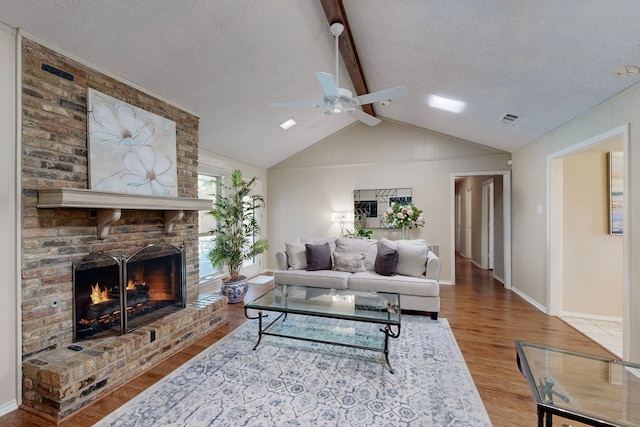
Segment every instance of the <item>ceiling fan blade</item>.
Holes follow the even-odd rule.
[[[311,107],[316,108],[321,106],[320,104],[314,103],[272,103],[268,105],[271,107]]]
[[[390,99],[406,96],[408,92],[406,87],[402,86],[375,92],[356,97],[358,100],[360,105],[363,105]]]
[[[374,126],[380,123],[382,121],[381,120],[362,111],[358,109],[348,110],[348,114],[352,115],[354,118],[370,126]]]
[[[339,98],[338,90],[336,84],[332,75],[328,73],[322,72],[316,72],[316,77],[320,84],[323,90],[324,95],[329,98]]]

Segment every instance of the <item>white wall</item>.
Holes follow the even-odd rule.
[[[0,182],[4,185],[0,185],[0,224],[0,269],[3,273],[3,279],[0,283],[0,320],[2,339],[0,350],[0,416],[15,409],[20,401],[19,376],[21,372],[19,360],[19,342],[18,309],[20,305],[18,298],[20,284],[17,274],[17,238],[16,177],[17,173],[15,165],[16,157],[16,35],[14,30],[0,24]]]
[[[640,127],[640,86],[636,86],[603,103],[587,113],[534,142],[513,153],[512,180],[512,286],[544,307],[547,300],[547,216],[535,214],[537,205],[545,207],[547,198],[547,156],[622,126],[630,125],[630,147],[637,147],[640,143],[640,133],[633,128]],[[625,225],[625,236],[630,247],[625,256],[629,256],[626,284],[629,288],[625,299],[625,359],[640,363],[640,228],[636,224],[640,223],[639,197],[634,194],[634,188],[640,185],[640,150],[630,149],[626,156],[629,189],[625,202],[628,206],[629,216]],[[607,295],[604,290],[601,297],[606,299]]]
[[[384,119],[378,126],[370,127],[358,123],[273,167],[268,170],[268,184],[269,240],[272,248],[268,261],[269,268],[275,268],[275,252],[283,249],[285,242],[294,240],[299,236],[336,236],[340,233],[339,225],[331,223],[331,211],[353,211],[353,190],[380,188],[412,188],[413,203],[423,210],[427,221],[423,229],[412,230],[412,238],[424,238],[430,243],[440,246],[439,252],[443,263],[441,279],[446,283],[451,281],[452,226],[451,181],[453,173],[504,170],[511,155],[487,147]],[[375,229],[373,237],[401,238],[401,231]]]

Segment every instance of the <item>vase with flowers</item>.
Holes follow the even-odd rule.
[[[403,231],[403,239],[408,239],[408,232],[410,228],[416,228],[424,226],[425,221],[422,210],[418,208],[412,203],[404,205],[397,203],[392,203],[390,207],[385,211],[383,218],[387,223],[390,228],[401,228]]]

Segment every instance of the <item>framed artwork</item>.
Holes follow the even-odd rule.
[[[624,202],[624,151],[611,151],[609,154],[609,206],[610,210],[609,219],[609,227],[611,235],[623,235],[623,230],[624,214],[623,210]]]
[[[393,188],[391,189],[370,189],[354,190],[354,214],[356,218],[366,219],[366,224],[365,228],[371,229],[390,228],[383,218],[386,209],[390,207],[392,203],[407,204],[412,202],[412,188]]]
[[[89,188],[95,190],[161,196],[177,196],[176,126],[174,122],[89,88],[87,92],[88,118]]]

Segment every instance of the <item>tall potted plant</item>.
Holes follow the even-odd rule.
[[[229,298],[229,303],[236,303],[242,301],[248,288],[248,282],[247,277],[240,274],[240,270],[244,262],[268,250],[268,240],[260,239],[254,241],[254,237],[259,235],[260,229],[258,222],[254,214],[255,210],[264,206],[264,199],[261,195],[250,194],[257,178],[255,177],[245,182],[241,170],[234,170],[231,175],[231,186],[223,186],[225,191],[221,194],[216,194],[212,208],[209,212],[215,220],[215,227],[210,231],[214,237],[213,247],[209,252],[208,256],[214,268],[227,267],[228,276],[222,278],[221,293]]]

